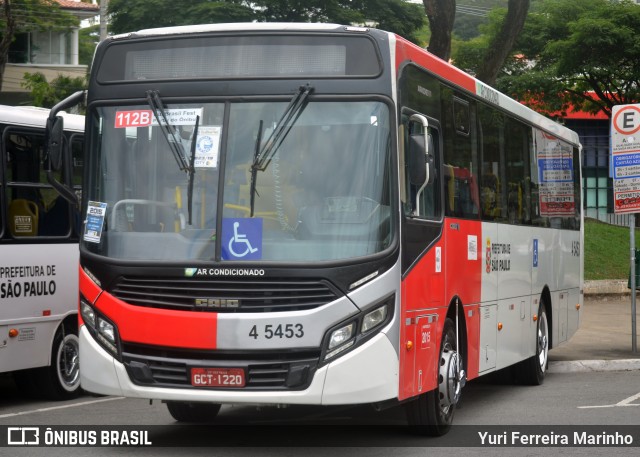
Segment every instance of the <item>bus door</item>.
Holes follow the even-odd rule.
[[[401,353],[401,398],[411,397],[435,388],[437,376],[437,355],[439,344],[437,308],[442,307],[444,291],[444,268],[442,238],[442,212],[440,135],[437,121],[405,108],[402,115],[403,152],[400,159],[402,173],[401,196],[405,218],[403,226],[403,269],[408,268],[404,276],[402,294],[403,323],[401,337],[405,349]],[[411,168],[417,166],[424,167],[424,161],[411,159],[409,140],[414,135],[425,135],[428,151],[427,158],[429,173],[426,181],[414,173]]]

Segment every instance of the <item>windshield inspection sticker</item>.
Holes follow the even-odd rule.
[[[202,126],[198,128],[198,132],[196,144],[195,168],[217,168],[220,141],[222,126]]]
[[[222,260],[257,260],[262,258],[262,234],[263,228],[262,219],[256,218],[224,218],[222,222]]]
[[[88,204],[86,220],[85,221],[85,227],[83,239],[88,242],[99,243],[100,241],[107,207],[107,203],[95,202],[90,201]]]

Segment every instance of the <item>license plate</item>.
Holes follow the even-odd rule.
[[[240,368],[191,368],[191,384],[196,387],[245,387],[245,379],[244,370]]]

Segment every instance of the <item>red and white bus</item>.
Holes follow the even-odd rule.
[[[98,45],[88,88],[86,162],[80,266],[82,387],[96,393],[164,400],[177,421],[211,420],[223,404],[406,404],[409,423],[422,432],[440,434],[447,432],[465,381],[512,365],[520,380],[537,385],[544,379],[549,349],[565,342],[578,328],[582,298],[582,237],[580,147],[576,133],[532,111],[393,33],[366,28],[323,24],[218,24],[146,30],[113,37]]]
[[[0,106],[0,373],[12,372],[19,390],[51,399],[68,399],[80,394],[78,322],[78,210],[60,196],[43,172],[41,164],[45,159],[45,128],[49,110],[40,108]],[[54,179],[65,183],[74,192],[80,192],[84,123],[84,116],[64,113],[65,131],[61,133],[61,146],[66,149],[70,160],[51,174]]]

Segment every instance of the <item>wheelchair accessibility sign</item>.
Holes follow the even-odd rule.
[[[222,260],[257,260],[262,258],[262,233],[263,223],[262,219],[256,218],[225,218],[222,222]]]

